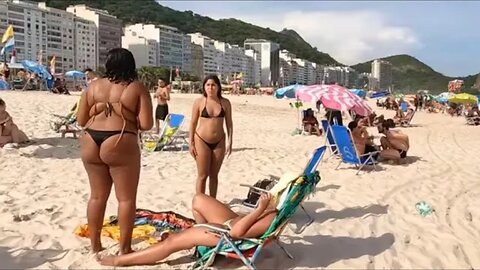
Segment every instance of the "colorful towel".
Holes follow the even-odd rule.
[[[137,209],[136,214],[135,225],[133,230],[132,239],[144,238],[150,244],[158,243],[159,239],[155,236],[165,233],[176,233],[191,227],[195,224],[194,220],[183,216],[172,211],[156,212],[149,210],[141,209]],[[118,220],[117,216],[111,216],[110,218],[105,220],[102,229],[102,236],[109,237],[117,241],[120,239],[120,230],[117,224]],[[88,237],[89,233],[87,224],[84,224],[77,227],[74,232],[77,236],[84,237]]]

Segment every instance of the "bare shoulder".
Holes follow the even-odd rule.
[[[148,89],[146,88],[144,84],[139,81],[134,81],[128,85],[128,88],[133,90],[134,91],[139,94],[142,94],[146,92],[148,93]]]
[[[222,105],[226,106],[227,107],[231,107],[231,103],[229,99],[222,97],[221,101]]]

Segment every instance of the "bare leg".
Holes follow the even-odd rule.
[[[102,145],[100,152],[100,156],[104,163],[108,165],[110,169],[110,173],[115,187],[115,192],[118,202],[118,217],[120,229],[120,252],[124,254],[132,252],[131,245],[132,235],[134,224],[136,205],[136,199],[140,170],[140,151],[138,145],[137,135],[131,134],[123,134],[123,136],[115,147],[119,135],[113,136],[106,140]]]
[[[18,129],[18,127],[14,124],[12,124],[11,129],[12,127],[11,131],[12,139],[14,143],[18,143],[27,142],[28,140],[28,138],[24,132]]]
[[[118,266],[141,265],[149,265],[154,264],[166,258],[173,253],[183,250],[190,249],[198,245],[207,246],[215,246],[218,242],[218,237],[212,234],[208,233],[206,229],[197,227],[193,227],[181,232],[177,234],[173,234],[163,241],[148,248],[141,251],[119,256],[108,256],[100,259],[100,263],[103,265]]]
[[[398,163],[400,162],[401,156],[400,158],[400,154],[397,150],[393,149],[383,149],[379,154],[382,159],[388,160],[392,160],[397,162]]]
[[[391,144],[390,143],[385,136],[380,138],[380,142],[382,147],[382,149],[388,149],[392,148]]]
[[[204,194],[198,194],[194,196],[192,203],[192,209],[193,215],[197,223],[201,224],[204,223],[211,223],[222,224],[226,221],[230,219],[238,217],[238,215],[234,212],[227,206],[214,198],[211,197]]]
[[[208,146],[195,134],[194,140],[197,153],[196,161],[197,167],[196,193],[197,194],[205,194],[206,186],[206,181],[209,174],[210,169],[212,152]]]
[[[213,152],[211,156],[211,160],[209,176],[209,193],[211,197],[216,198],[218,186],[218,175],[222,165],[224,159],[225,153],[225,138],[216,146],[218,147],[213,150]]]
[[[91,193],[87,208],[87,215],[89,234],[92,250],[94,252],[99,252],[102,248],[101,239],[100,237],[102,228],[106,205],[111,190],[112,182],[108,166],[102,162],[99,156],[99,149],[89,135],[86,134],[81,137],[81,158],[89,178]]]
[[[3,147],[5,144],[10,143],[13,141],[11,136],[0,136],[0,147]]]
[[[155,120],[155,133],[158,134],[160,133],[160,120],[156,119]]]

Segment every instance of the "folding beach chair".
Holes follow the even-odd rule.
[[[64,138],[65,137],[67,133],[72,133],[74,138],[77,138],[77,134],[82,130],[77,124],[76,119],[77,114],[80,100],[80,98],[79,98],[68,114],[64,116],[55,114],[51,115],[58,119],[50,122],[50,126],[55,132],[60,133],[61,133],[61,137]]]
[[[330,150],[330,154],[329,158],[334,155],[336,155],[338,154],[338,150],[336,146],[335,142],[332,135],[331,127],[328,121],[329,120],[321,120],[322,127],[324,131],[325,137],[326,135],[326,140],[325,144],[328,148]]]
[[[372,165],[376,170],[376,165],[377,161],[375,160],[374,156],[378,154],[380,151],[371,152],[366,154],[360,155],[358,154],[354,145],[352,136],[350,132],[347,127],[337,125],[333,125],[331,128],[334,139],[336,144],[338,148],[341,159],[336,169],[338,169],[342,162],[343,163],[352,164],[358,167],[357,175],[365,165]]]
[[[308,162],[303,171],[303,175],[307,175],[315,172],[322,159],[324,155],[326,150],[326,145],[318,148],[313,152],[311,157]],[[254,193],[258,199],[262,193],[265,193],[276,187],[274,186],[270,189],[263,189],[259,187],[254,186],[245,184],[240,184],[240,186],[249,188],[249,194]],[[300,229],[296,230],[291,230],[298,234],[300,233],[314,221],[313,217],[307,212],[303,205],[300,205],[300,207],[307,216],[308,220]],[[255,208],[259,204],[257,199],[254,204],[247,200],[243,200],[243,205],[251,208]],[[280,181],[276,180],[271,176],[271,178],[275,185]],[[292,181],[295,179],[291,179]]]
[[[401,102],[400,104],[400,108],[402,111],[403,112],[407,112],[408,108],[408,106],[407,102]]]
[[[277,215],[265,233],[261,236],[257,238],[243,239],[232,239],[227,228],[202,224],[194,225],[197,227],[204,227],[208,229],[210,233],[218,235],[220,239],[215,247],[197,246],[195,253],[198,259],[191,267],[193,269],[204,269],[212,265],[217,254],[231,258],[239,259],[250,269],[256,269],[255,262],[264,246],[269,243],[274,242],[281,248],[291,260],[293,257],[280,242],[279,238],[291,218],[306,197],[314,191],[315,187],[320,180],[318,172],[302,176],[297,178],[284,192],[286,192],[284,199],[277,207],[278,211]]]
[[[185,135],[181,134],[181,129],[185,120],[185,116],[181,114],[168,114],[165,119],[164,124],[160,132],[160,141],[159,141],[162,151],[166,149],[168,146],[172,146],[178,149],[176,143],[179,139],[182,143],[182,147],[184,144],[188,144],[186,140]],[[182,151],[185,148],[181,147]]]
[[[411,122],[415,114],[415,112],[412,108],[412,110],[409,111],[411,112],[408,112],[405,118],[406,119],[401,120],[400,122],[400,126],[404,127],[408,127],[411,126]]]

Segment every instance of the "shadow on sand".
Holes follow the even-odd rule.
[[[13,249],[4,246],[0,246],[0,269],[18,269],[37,268],[42,265],[46,263],[54,262],[62,259],[66,255],[68,251],[64,250],[57,250],[51,249],[37,250],[26,248],[19,248]],[[18,253],[18,255],[13,255],[14,253]]]
[[[32,158],[37,158],[42,159],[46,158],[63,159],[76,159],[80,158],[80,154],[79,143],[77,139],[67,138],[54,137],[50,138],[38,138],[32,139],[32,142],[27,146],[35,149],[30,153],[22,153],[21,156]]]

